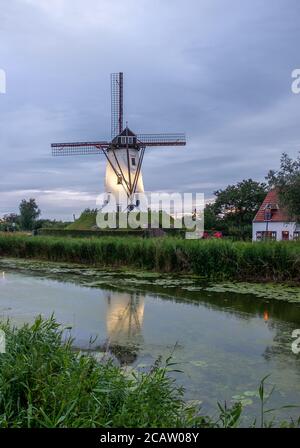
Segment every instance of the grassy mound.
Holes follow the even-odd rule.
[[[96,227],[96,220],[97,210],[85,210],[76,221],[72,223],[65,228],[68,230],[91,230]]]
[[[139,212],[133,211],[129,213],[138,221],[142,221],[143,217],[146,222],[151,223],[151,219],[152,221],[152,227],[154,224],[162,228],[163,228],[165,224],[168,228],[168,222],[171,227],[175,226],[173,217],[162,211],[158,212],[152,212],[152,218],[151,217],[150,212]],[[100,230],[97,226],[96,220],[97,214],[97,210],[86,209],[80,216],[77,220],[66,227],[66,230]],[[117,223],[119,218],[117,213]],[[130,229],[130,225],[126,228]]]

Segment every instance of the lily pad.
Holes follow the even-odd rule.
[[[203,288],[204,290],[213,292],[218,293],[232,293],[252,295],[266,299],[271,300],[281,300],[296,303],[300,303],[300,287],[289,286],[281,284],[273,284],[269,283],[263,284],[240,282],[233,282],[231,283],[225,283],[208,286]]]
[[[197,367],[206,367],[208,366],[207,362],[200,360],[196,360],[194,361],[190,361],[191,364]]]

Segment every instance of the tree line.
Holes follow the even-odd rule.
[[[19,214],[14,213],[6,214],[0,221],[0,231],[31,231],[36,230],[43,227],[48,227],[62,228],[69,224],[64,222],[60,221],[45,219],[39,219],[41,211],[35,199],[32,198],[28,200],[23,199],[19,206]]]

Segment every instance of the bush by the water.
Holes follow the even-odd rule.
[[[173,272],[198,275],[218,279],[291,281],[300,282],[300,242],[234,242],[227,240],[182,240],[178,238],[162,238],[146,239],[130,237],[108,237],[84,239],[79,238],[30,237],[14,235],[10,236],[2,234],[0,238],[0,256],[8,256],[26,258],[33,258],[51,261],[82,263],[97,266],[128,267],[165,272]]]
[[[71,340],[63,341],[62,332],[54,319],[44,320],[38,317],[32,326],[26,325],[17,329],[8,324],[0,324],[0,329],[4,330],[6,335],[6,353],[0,355],[0,427],[146,427],[188,427],[205,421],[195,416],[195,410],[186,406],[182,397],[183,391],[175,385],[173,380],[168,377],[166,367],[153,366],[149,373],[142,373],[129,376],[119,367],[109,361],[98,363],[93,356],[76,353],[71,346]]]

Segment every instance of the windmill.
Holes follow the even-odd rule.
[[[123,127],[123,73],[111,73],[111,141],[80,142],[66,143],[55,143],[51,144],[53,156],[63,156],[84,155],[103,154],[106,158],[105,191],[108,197],[104,202],[104,206],[108,205],[112,194],[117,198],[122,194],[126,194],[126,209],[131,210],[139,205],[136,199],[139,193],[144,193],[144,189],[141,169],[146,147],[163,146],[182,146],[186,145],[185,134],[180,133],[166,134],[136,134],[129,129],[127,125]],[[116,211],[122,211],[119,204]]]

